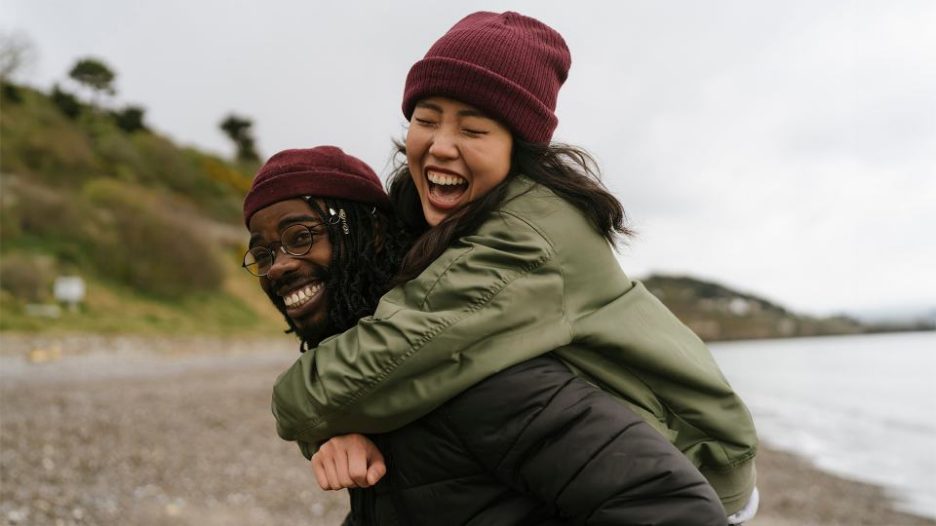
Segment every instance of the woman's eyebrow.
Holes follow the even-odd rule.
[[[460,118],[470,117],[490,119],[490,117],[481,111],[476,109],[463,109],[456,112],[456,116]],[[430,102],[420,102],[416,104],[416,108],[422,108],[430,110],[441,114],[445,112],[442,107]]]
[[[462,109],[457,112],[457,117],[470,117],[491,118],[479,110],[475,109]],[[431,102],[421,101],[416,104],[416,108],[425,108],[440,113],[444,113],[442,107]]]
[[[491,118],[482,112],[478,110],[472,109],[465,109],[457,112],[458,117],[477,117],[489,119]]]
[[[443,111],[441,107],[431,102],[421,101],[416,104],[416,108],[423,108],[435,111],[441,113]]]

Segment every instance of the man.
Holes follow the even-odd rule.
[[[413,423],[392,432],[369,438],[355,434],[330,439],[312,456],[314,444],[303,447],[304,456],[312,458],[316,478],[324,489],[352,488],[352,512],[348,524],[666,524],[726,524],[725,512],[710,485],[683,455],[625,406],[578,378],[553,357],[545,356],[517,365],[483,381]],[[251,236],[243,267],[260,278],[261,286],[307,350],[316,346],[320,341],[355,324],[359,318],[372,314],[404,255],[409,237],[392,218],[389,201],[376,174],[364,163],[332,146],[278,152],[260,169],[244,202],[244,219]],[[366,368],[367,355],[354,357]]]
[[[398,267],[407,242],[398,228],[391,237],[383,235],[391,227],[390,204],[377,175],[364,163],[331,145],[305,150],[287,150],[274,155],[259,171],[244,204],[245,223],[251,232],[250,245],[243,264],[254,275],[261,276],[260,284],[273,303],[285,316],[291,332],[295,332],[305,348],[314,346],[325,337],[351,327],[363,316],[371,314]],[[293,247],[280,243],[283,229]]]

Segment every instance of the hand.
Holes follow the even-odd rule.
[[[338,490],[348,488],[366,488],[375,484],[386,474],[386,467],[382,454],[372,441],[364,435],[353,433],[333,437],[322,445],[312,458],[311,466],[318,483],[323,490]]]

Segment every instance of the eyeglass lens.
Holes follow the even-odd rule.
[[[285,252],[293,256],[302,256],[308,253],[315,241],[315,235],[311,227],[305,225],[297,224],[289,227],[283,231],[280,241],[280,245]],[[263,276],[267,274],[272,266],[275,258],[274,252],[266,246],[256,246],[249,249],[244,256],[243,266],[254,275]]]

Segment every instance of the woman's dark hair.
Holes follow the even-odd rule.
[[[519,173],[547,187],[581,211],[598,231],[614,246],[620,238],[632,236],[634,232],[626,226],[626,215],[620,202],[602,184],[598,167],[592,156],[581,148],[559,143],[544,145],[526,142],[515,138],[508,177],[483,196],[459,208],[434,227],[429,227],[425,220],[418,194],[405,160],[405,145],[397,141],[396,165],[388,183],[389,194],[399,219],[408,230],[417,234],[417,238],[403,260],[401,268],[393,281],[394,285],[406,282],[416,277],[446,250],[456,239],[475,232],[491,213],[504,204],[508,182]]]
[[[411,238],[399,222],[392,216],[371,205],[347,200],[310,198],[306,201],[321,218],[328,218],[324,223],[332,248],[332,256],[325,279],[328,311],[327,316],[329,325],[326,334],[334,334],[345,331],[355,325],[360,318],[373,314],[381,296],[391,288],[393,277],[397,274],[403,258],[409,246]],[[317,345],[319,341],[309,341],[286,315],[289,328],[286,333],[296,333],[302,341],[301,351]],[[279,308],[281,300],[273,299]],[[344,210],[344,218],[330,212],[340,214]]]

